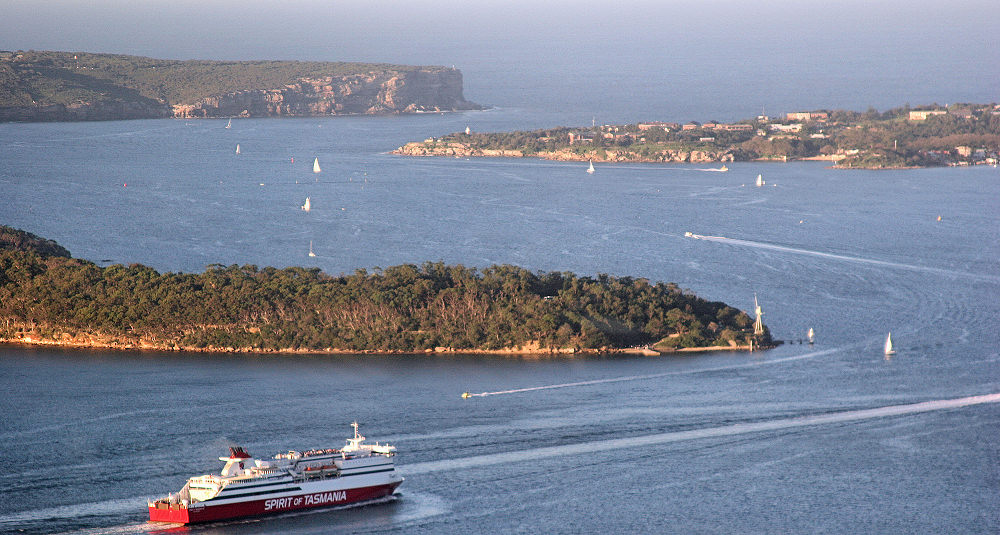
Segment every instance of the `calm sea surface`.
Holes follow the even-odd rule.
[[[770,351],[653,358],[530,359],[456,356],[237,356],[0,347],[0,532],[142,533],[165,529],[145,522],[145,499],[179,490],[187,477],[219,470],[218,456],[236,442],[257,454],[340,445],[356,419],[369,438],[397,444],[399,469],[407,479],[391,503],[190,528],[194,533],[576,533],[580,532],[769,533],[998,533],[1000,527],[1000,405],[992,398],[949,404],[947,400],[1000,393],[1000,171],[991,167],[871,172],[829,170],[821,163],[733,163],[725,174],[700,165],[600,165],[588,176],[582,164],[526,160],[408,159],[385,154],[405,142],[465,129],[502,130],[559,125],[514,108],[473,113],[380,118],[237,120],[228,131],[222,121],[140,121],[87,124],[0,124],[0,222],[56,240],[77,256],[99,263],[144,263],[162,271],[202,271],[207,265],[316,266],[331,274],[437,260],[480,267],[501,263],[584,274],[610,273],[678,283],[704,297],[751,310],[756,292],[775,337],[796,342],[814,327],[816,345],[789,344]],[[888,360],[880,349],[890,330],[899,352]],[[496,392],[551,387],[461,400],[461,392]],[[927,402],[900,415],[888,407]],[[769,185],[751,185],[760,172]],[[687,239],[684,232],[717,238]],[[308,196],[313,210],[298,209]],[[316,157],[324,172],[311,172]]]

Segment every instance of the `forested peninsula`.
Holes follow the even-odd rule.
[[[753,321],[746,313],[720,302],[709,302],[671,284],[651,283],[645,279],[602,275],[592,278],[565,272],[534,272],[510,265],[497,265],[481,270],[432,262],[330,276],[317,269],[211,265],[204,273],[161,273],[139,264],[102,266],[72,256],[57,243],[17,229],[0,225],[0,342],[95,347],[232,352],[402,353],[443,352],[542,354],[633,351],[647,353],[712,349],[744,349],[752,342],[758,348],[773,344],[768,330],[754,336]]]
[[[456,68],[337,62],[164,60],[137,56],[75,52],[37,51],[0,51],[0,121],[53,121],[108,120],[173,117],[182,118],[308,116],[352,114],[394,114],[481,109],[478,105],[464,99],[462,74]]]
[[[501,133],[481,133],[470,130],[405,144],[393,153],[410,156],[499,157],[534,157],[562,161],[692,163],[748,161],[829,160],[840,168],[884,169],[955,165],[997,164],[1000,147],[1000,104],[954,104],[949,106],[930,105],[912,108],[908,105],[882,112],[873,109],[863,112],[840,110],[793,111],[775,119],[763,115],[729,124],[716,121],[679,123],[652,121],[633,124],[569,127]]]

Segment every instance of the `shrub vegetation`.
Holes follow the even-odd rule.
[[[163,347],[268,350],[288,349],[411,352],[443,347],[459,350],[494,350],[535,345],[543,349],[596,350],[655,344],[667,348],[746,344],[751,336],[752,321],[745,313],[720,302],[706,301],[678,288],[675,284],[651,283],[644,279],[603,275],[583,277],[566,272],[534,272],[511,265],[495,265],[482,270],[440,263],[405,264],[371,272],[361,269],[349,275],[329,276],[318,269],[212,265],[202,273],[162,273],[141,264],[101,266],[74,257],[53,242],[13,228],[0,226],[0,338],[15,339],[26,332],[52,338],[83,333],[123,340],[146,340]],[[771,343],[767,333],[755,343]]]

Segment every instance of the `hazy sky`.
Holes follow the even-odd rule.
[[[0,0],[0,49],[34,49],[109,52],[179,59],[279,59],[392,62],[396,63],[454,65],[464,71],[467,98],[496,105],[545,104],[555,90],[563,93],[558,101],[584,110],[602,106],[609,90],[620,89],[626,97],[679,100],[718,95],[720,120],[750,106],[803,106],[888,107],[906,103],[1000,100],[1000,41],[996,36],[996,0],[962,0],[945,2],[784,0],[768,2],[719,0],[594,2],[590,1],[356,1],[289,0],[278,2],[219,0],[94,0],[88,1]],[[624,109],[612,113],[631,115]]]

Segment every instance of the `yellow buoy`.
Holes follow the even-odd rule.
[[[937,221],[941,221],[941,219],[942,219],[940,215],[938,216],[937,217]]]

